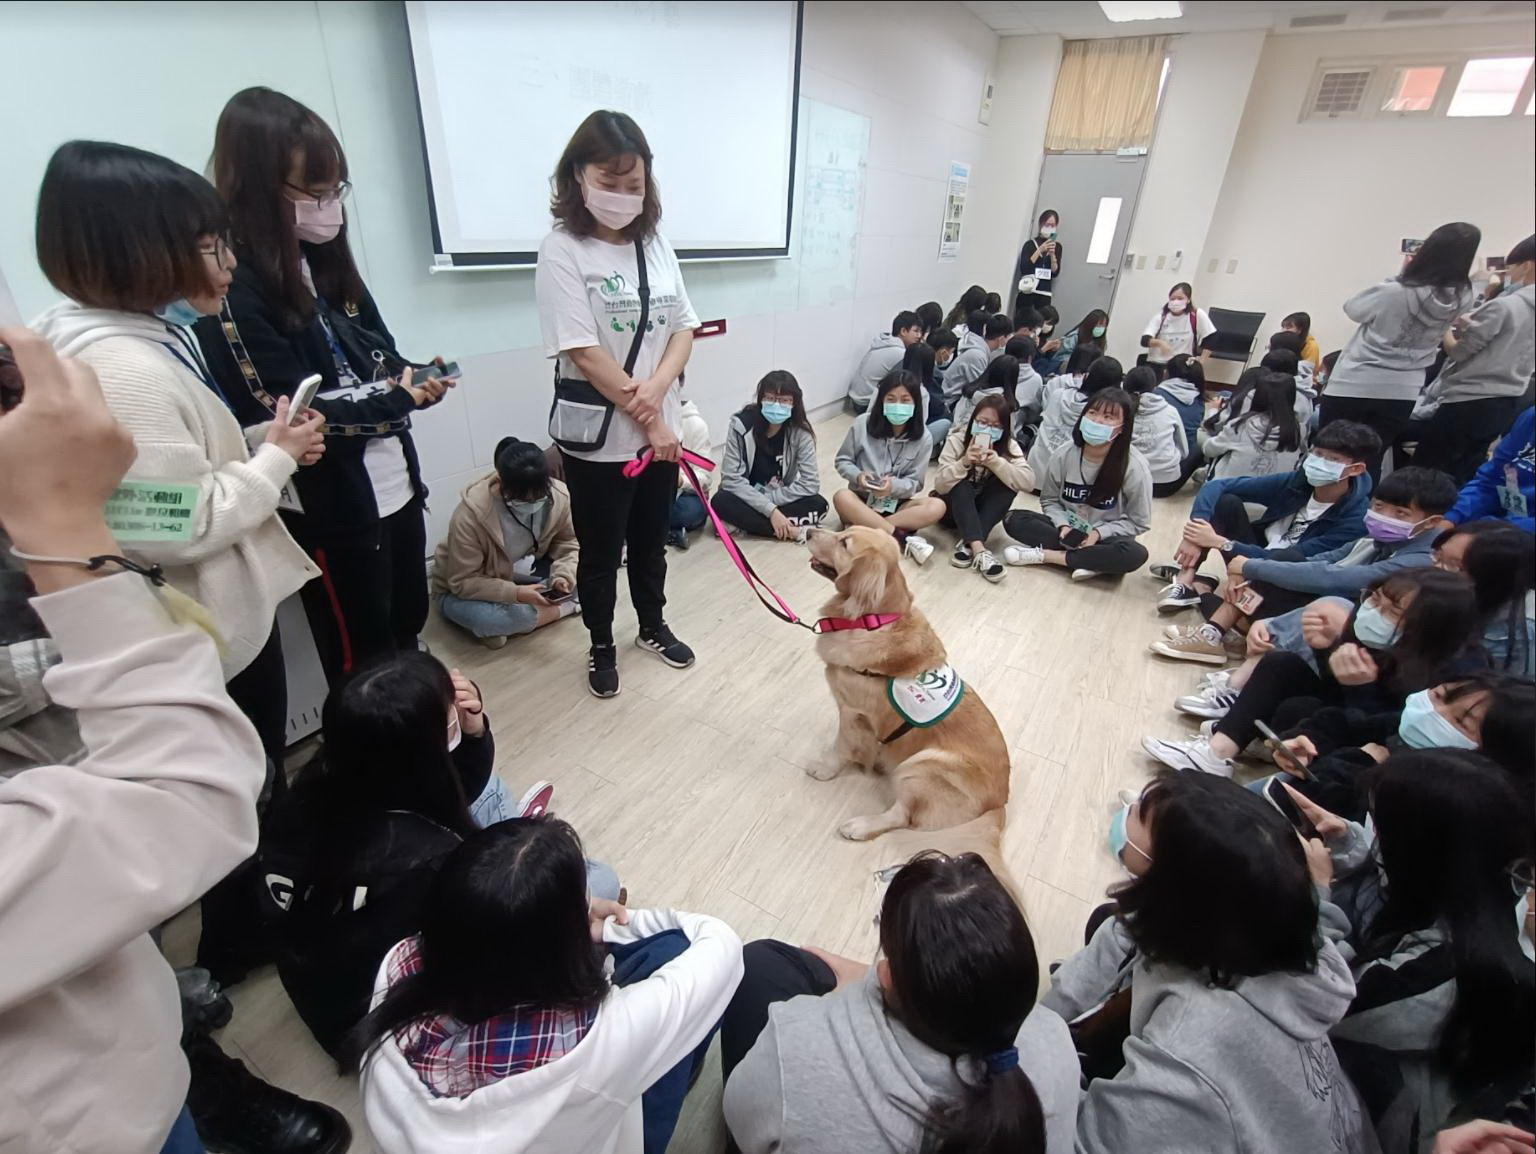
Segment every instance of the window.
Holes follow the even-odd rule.
[[[1165,36],[1065,41],[1047,123],[1045,144],[1047,151],[1114,151],[1125,148],[1148,148],[1155,125],[1161,84],[1167,61],[1169,40]]]
[[[1531,56],[1474,59],[1467,61],[1446,112],[1449,117],[1507,116],[1514,111],[1533,61]]]
[[[1086,264],[1106,264],[1109,260],[1114,237],[1123,201],[1118,197],[1106,197],[1100,199],[1086,257]]]
[[[1381,106],[1381,111],[1399,113],[1416,113],[1429,112],[1434,108],[1435,99],[1446,71],[1443,65],[1427,66],[1406,66],[1396,68],[1390,85]]]
[[[1374,73],[1373,67],[1324,69],[1316,82],[1309,115],[1315,118],[1333,118],[1358,114],[1363,106],[1366,92]]]

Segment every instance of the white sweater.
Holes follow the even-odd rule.
[[[75,710],[87,754],[78,764],[29,768],[0,783],[0,1031],[0,1149],[9,1154],[157,1154],[185,1100],[189,1072],[179,1045],[181,1022],[176,980],[148,932],[197,898],[254,851],[257,835],[255,800],[264,779],[265,758],[255,732],[226,695],[214,647],[203,631],[173,623],[142,577],[120,573],[32,600],[63,658],[45,677],[45,688],[58,705]]]
[[[319,572],[290,536],[276,513],[280,492],[297,467],[291,455],[265,443],[252,454],[239,423],[215,393],[176,357],[192,358],[164,323],[148,315],[89,309],[67,301],[46,312],[33,326],[63,353],[89,364],[96,372],[112,414],[133,436],[138,453],[128,477],[196,484],[200,490],[193,539],[181,543],[136,542],[124,550],[130,558],[163,565],[169,583],[206,606],[228,647],[223,665],[226,681],[250,664],[269,638],[278,604]]]
[[[725,922],[704,915],[666,910],[634,910],[626,927],[609,920],[604,935],[608,942],[631,942],[672,929],[682,929],[690,941],[689,949],[645,980],[610,990],[585,1038],[573,1049],[553,1063],[505,1079],[462,1098],[434,1097],[400,1052],[391,1033],[371,1052],[362,1072],[362,1094],[366,1118],[378,1148],[386,1154],[640,1154],[643,1148],[642,1092],[699,1045],[722,1015],[743,974],[741,941]],[[396,948],[385,957],[376,980],[373,1005],[381,1001]]]

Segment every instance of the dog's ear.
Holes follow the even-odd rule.
[[[868,613],[878,608],[884,600],[887,584],[888,560],[876,549],[865,549],[855,557],[847,570],[838,578],[836,585],[844,597],[849,611],[855,613]]]

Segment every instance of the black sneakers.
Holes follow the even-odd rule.
[[[229,1154],[343,1154],[351,1144],[352,1134],[344,1117],[328,1105],[304,1099],[261,1080],[249,1072],[241,1062],[224,1054],[215,1042],[205,1036],[191,1039],[185,1047],[191,1073],[187,1102],[200,1137],[209,1150]]]
[[[635,643],[638,648],[654,654],[673,668],[686,668],[695,663],[695,655],[689,647],[677,639],[666,624],[663,623],[653,629],[642,628]]]
[[[595,696],[601,698],[612,698],[620,692],[619,678],[616,663],[616,647],[610,644],[601,646],[595,645],[589,649],[588,676],[589,691]]]

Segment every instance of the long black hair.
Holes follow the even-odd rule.
[[[984,409],[995,414],[1000,424],[1001,432],[999,438],[991,445],[999,455],[1006,458],[1010,453],[1013,441],[1011,429],[1013,406],[1006,396],[988,394],[977,400],[971,416],[972,424],[976,415]],[[964,429],[963,448],[968,448],[973,440],[971,423]]]
[[[1079,373],[1086,373],[1095,362],[1103,358],[1103,346],[1097,343],[1080,344],[1076,346],[1068,357],[1063,370],[1066,374],[1075,375]],[[1117,366],[1119,362],[1109,358]]]
[[[918,440],[925,431],[924,414],[924,391],[920,382],[914,374],[903,369],[895,369],[881,380],[867,412],[867,429],[871,437],[886,439],[895,437],[895,430],[883,412],[883,405],[888,394],[896,388],[903,388],[911,395],[914,408],[913,414],[904,427],[901,439]]]
[[[1132,447],[1136,399],[1118,385],[1100,389],[1089,396],[1073,428],[1072,438],[1081,453],[1085,445],[1081,430],[1082,421],[1096,409],[1116,408],[1122,416],[1121,430],[1110,444],[1106,455],[1090,488],[1087,500],[1089,504],[1098,506],[1118,497],[1124,485]]]
[[[1020,363],[1017,358],[1004,353],[992,359],[983,375],[963,385],[962,392],[965,397],[972,397],[981,390],[1000,389],[1012,408],[1017,408],[1016,392],[1020,371]]]
[[[889,970],[889,988],[884,994],[887,1010],[920,1042],[950,1058],[962,1088],[956,1097],[933,1101],[923,1122],[926,1133],[923,1149],[930,1154],[1043,1154],[1046,1149],[1043,1107],[1025,1071],[1017,1065],[1016,1037],[1034,1006],[1040,975],[1035,943],[1017,903],[979,855],[972,853],[951,857],[930,850],[911,860],[893,879],[881,906],[880,942]]]
[[[1312,321],[1309,313],[1297,311],[1287,315],[1281,321],[1282,329],[1286,326],[1292,326],[1304,345],[1310,334]]]
[[[971,314],[982,309],[988,293],[982,286],[973,284],[965,290],[944,320],[943,327],[958,331],[966,324]]]
[[[1231,420],[1238,425],[1262,417],[1268,422],[1263,440],[1273,440],[1276,449],[1281,452],[1296,452],[1302,446],[1302,429],[1295,410],[1296,387],[1294,375],[1259,367],[1247,370],[1242,374],[1229,402],[1228,412],[1236,414]]]
[[[1523,678],[1495,672],[1479,671],[1442,685],[1445,703],[1452,704],[1471,695],[1486,693],[1486,700],[1482,707],[1478,750],[1505,770],[1520,790],[1529,813],[1536,798],[1536,727],[1531,726],[1531,718],[1536,715],[1536,684]]]
[[[1502,618],[1509,644],[1500,665],[1505,670],[1521,670],[1534,642],[1526,614],[1526,599],[1536,582],[1536,538],[1529,532],[1503,520],[1483,519],[1455,526],[1441,533],[1433,544],[1438,551],[1452,537],[1464,535],[1471,538],[1463,558],[1462,571],[1472,580],[1485,627]]]
[[[1090,342],[1099,344],[1103,347],[1107,347],[1107,328],[1109,321],[1109,315],[1104,309],[1092,309],[1075,328],[1078,345]],[[1096,324],[1101,324],[1105,329],[1105,333],[1096,335],[1091,331]]]
[[[1530,812],[1506,774],[1479,753],[1438,749],[1397,751],[1370,776],[1370,795],[1381,869],[1385,875],[1385,904],[1363,930],[1357,964],[1391,956],[1405,936],[1440,925],[1448,928],[1456,989],[1455,1001],[1441,1035],[1440,1056],[1461,1088],[1479,1085],[1530,1064],[1530,1040],[1536,1027],[1536,969],[1520,948],[1510,867],[1530,863],[1532,852]]]
[[[795,376],[787,370],[771,370],[762,377],[757,386],[754,402],[743,409],[740,414],[760,446],[765,442],[769,422],[761,414],[761,399],[765,393],[792,396],[792,412],[788,423],[811,434],[814,439],[814,430],[806,412],[802,390]]]
[[[1433,231],[1410,258],[1397,277],[1399,282],[1408,286],[1427,286],[1441,288],[1467,288],[1470,284],[1470,272],[1481,241],[1481,230],[1465,221],[1441,225]]]
[[[375,1044],[420,1016],[445,1014],[469,1025],[520,1006],[581,1011],[596,1009],[608,992],[601,947],[592,941],[589,928],[585,861],[579,837],[566,822],[547,816],[502,821],[468,836],[444,861],[422,910],[419,972],[396,983],[348,1035],[338,1060],[343,1072],[355,1071]]]
[[[1204,774],[1163,771],[1142,791],[1138,811],[1151,831],[1151,860],[1147,872],[1110,890],[1125,928],[1146,958],[1189,968],[1225,988],[1241,977],[1277,972],[1308,972],[1316,966],[1318,901],[1301,844],[1289,822],[1262,797],[1229,780]]]
[[[1205,384],[1205,376],[1203,366],[1198,357],[1187,354],[1178,354],[1168,360],[1164,369],[1164,380],[1175,379],[1183,380],[1195,386],[1203,395]]]
[[[1399,635],[1392,645],[1375,656],[1379,669],[1378,684],[1399,697],[1424,689],[1435,683],[1448,664],[1480,647],[1476,598],[1472,583],[1465,576],[1422,565],[1389,573],[1367,587],[1366,596],[1375,594],[1394,605],[1409,601],[1399,616]]]
[[[1123,386],[1125,374],[1121,362],[1112,357],[1098,356],[1092,360],[1088,366],[1083,379],[1077,386],[1080,395],[1086,399],[1105,389]]]
[[[939,391],[934,376],[936,360],[936,349],[926,341],[919,341],[908,347],[904,353],[901,368],[911,373],[919,379],[925,391],[931,395]]]

